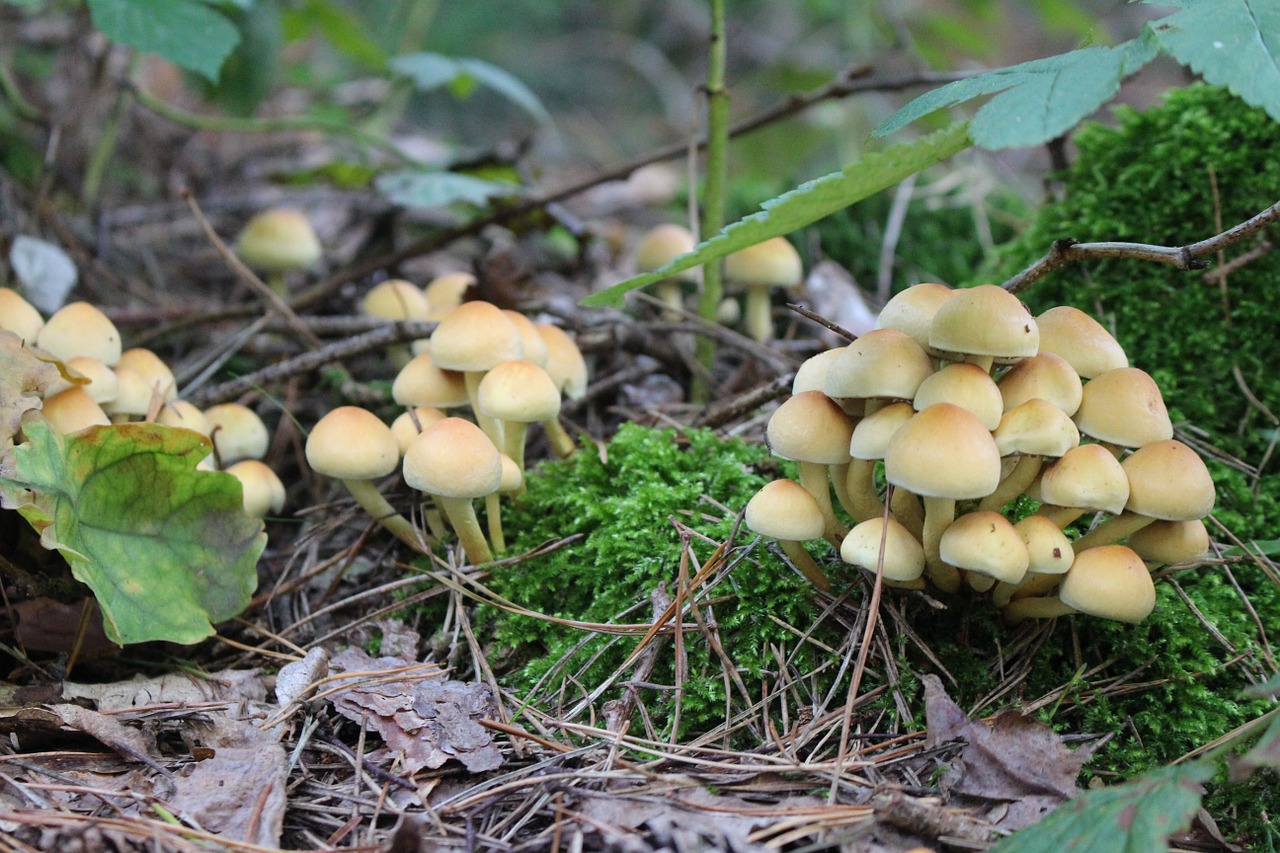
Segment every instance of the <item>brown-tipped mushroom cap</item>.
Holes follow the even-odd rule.
[[[212,406],[203,412],[210,425],[210,436],[214,443],[221,464],[225,466],[246,458],[261,459],[266,453],[269,443],[269,434],[265,424],[255,412],[242,404],[234,403],[225,403]]]
[[[1078,553],[1062,584],[1059,595],[1061,601],[1083,613],[1123,622],[1136,623],[1147,617],[1154,609],[1156,597],[1154,586],[1149,572],[1138,555],[1126,546],[1108,545],[1085,550]]]
[[[913,399],[913,406],[918,412],[936,403],[951,403],[967,410],[974,414],[987,430],[994,431],[1000,422],[1003,409],[1002,398],[998,387],[987,371],[974,364],[957,363],[945,366],[922,381]]]
[[[1125,367],[1109,371],[1098,375],[1085,384],[1081,404],[1073,418],[1081,432],[1101,441],[1127,448],[1138,448],[1149,443],[1172,438],[1173,430],[1162,396],[1154,380],[1141,369]]]
[[[953,356],[970,355],[989,358],[999,363],[1010,363],[1036,354],[1039,344],[1039,335],[1036,321],[1017,297],[997,285],[981,285],[959,290],[935,313],[928,342],[932,349]]]
[[[785,459],[829,465],[842,463],[848,460],[850,442],[854,426],[852,420],[828,397],[820,392],[810,391],[788,398],[771,415],[766,428],[766,441],[773,454]]]
[[[67,304],[50,316],[34,340],[37,346],[64,362],[76,356],[89,356],[113,367],[118,363],[122,352],[121,336],[115,326],[103,312],[89,303],[81,301]]]
[[[318,473],[343,480],[371,480],[387,476],[394,471],[399,460],[399,448],[389,427],[372,412],[356,406],[342,406],[329,411],[311,430],[306,443],[305,453],[309,466]]]
[[[391,279],[382,282],[371,289],[361,300],[361,309],[366,315],[396,321],[426,321],[430,312],[428,300],[422,289],[410,282],[400,279]]]
[[[1056,354],[1042,351],[1036,355],[1017,362],[998,380],[998,385],[1006,412],[1032,399],[1045,399],[1060,409],[1069,417],[1075,414],[1081,403],[1083,388],[1081,379],[1069,363]]]
[[[942,283],[920,283],[907,288],[890,298],[881,310],[875,325],[877,329],[885,328],[896,329],[907,334],[915,340],[922,349],[928,349],[930,332],[934,318],[939,309],[951,299],[956,292]]]
[[[232,474],[241,482],[242,488],[244,510],[246,514],[260,519],[269,513],[278,514],[283,510],[286,499],[286,490],[278,475],[262,461],[249,459],[238,462],[226,468],[226,473]]]
[[[978,511],[959,516],[943,533],[940,540],[940,556],[947,563],[958,568],[988,576],[1000,582],[1015,584],[1023,578],[1029,566],[1029,553],[1023,540],[1013,525],[999,513],[992,511]]]
[[[925,567],[925,555],[922,544],[901,524],[890,515],[887,528],[883,517],[867,519],[853,527],[842,541],[840,552],[843,561],[866,570],[874,574],[880,561],[882,537],[884,541],[883,576],[886,580],[898,582],[911,582],[921,577]]]
[[[262,212],[251,218],[237,237],[236,252],[248,266],[270,272],[282,272],[309,268],[319,261],[322,252],[319,240],[306,216],[301,211],[287,208],[274,208]]]
[[[1128,360],[1123,349],[1110,333],[1088,314],[1071,306],[1057,306],[1049,309],[1037,317],[1040,334],[1040,352],[1054,353],[1066,360],[1081,378],[1089,379],[1111,370],[1128,366]]]
[[[12,332],[25,342],[34,343],[44,324],[44,319],[38,310],[12,288],[0,287],[0,329]]]
[[[110,424],[110,419],[97,402],[82,388],[75,386],[64,390],[50,397],[45,398],[42,403],[42,412],[55,431],[64,434],[74,433],[92,426]]]

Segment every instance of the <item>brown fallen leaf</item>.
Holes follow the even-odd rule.
[[[140,763],[165,776],[171,774],[153,758],[154,745],[147,735],[113,717],[71,704],[54,704],[45,706],[33,706],[0,711],[0,734],[16,736],[19,749],[26,750],[30,741],[40,740],[52,734],[76,731],[93,738],[128,761]]]
[[[115,711],[157,704],[191,705],[214,702],[265,701],[267,691],[265,679],[259,670],[222,670],[200,679],[180,672],[153,677],[135,676],[130,680],[100,684],[64,683],[62,697],[68,701],[91,700],[99,711]]]
[[[353,647],[333,656],[330,667],[336,672],[363,673],[359,681],[330,695],[334,709],[347,718],[365,724],[378,733],[391,751],[399,755],[408,776],[424,768],[435,769],[454,758],[472,772],[482,772],[500,767],[503,759],[488,730],[477,721],[496,718],[496,709],[489,689],[484,685],[445,680],[441,671],[398,658],[374,658]]]
[[[22,419],[26,412],[40,408],[42,394],[60,378],[59,368],[49,361],[39,357],[26,347],[17,335],[7,330],[0,330],[0,460],[7,454],[20,427]]]
[[[1051,810],[1080,792],[1075,781],[1082,767],[1090,758],[1095,747],[1086,745],[1072,750],[1047,726],[1013,711],[1000,713],[991,725],[970,720],[950,698],[936,675],[923,675],[929,747],[934,747],[955,740],[964,740],[966,744],[958,759],[944,776],[939,786],[950,799],[965,798],[991,804],[1008,803],[1008,809],[991,822],[1001,829],[1010,831],[1036,823]]]

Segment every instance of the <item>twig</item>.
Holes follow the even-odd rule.
[[[794,371],[789,371],[767,382],[708,409],[694,421],[695,425],[714,429],[729,423],[769,402],[789,393],[795,376]]]
[[[294,311],[243,262],[222,240],[204,215],[190,190],[184,187],[180,192],[181,197],[186,201],[192,213],[210,242],[240,279],[248,285],[266,305],[270,311],[280,316],[301,339],[314,348],[318,348],[323,345],[321,341],[301,320]]]
[[[794,303],[785,303],[786,308],[822,326],[835,334],[852,342],[857,340],[858,336],[802,305]]]
[[[1054,241],[1049,253],[1001,285],[1012,293],[1017,293],[1057,269],[1069,263],[1086,260],[1111,258],[1134,259],[1169,265],[1181,270],[1203,269],[1206,265],[1202,259],[1246,238],[1280,219],[1280,201],[1228,230],[1201,241],[1180,247],[1171,247],[1148,244],[1120,242],[1079,243],[1070,237]]]

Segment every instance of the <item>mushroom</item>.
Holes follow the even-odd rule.
[[[1080,377],[1087,380],[1111,370],[1128,366],[1128,359],[1123,349],[1113,336],[1093,318],[1084,312],[1071,306],[1057,306],[1049,309],[1036,318],[1040,333],[1040,353],[1055,353],[1066,360]]]
[[[89,303],[81,301],[67,304],[50,316],[36,337],[34,343],[39,347],[64,363],[77,356],[88,356],[97,359],[107,366],[114,367],[120,359],[122,350],[121,337],[115,326],[103,312]]]
[[[70,434],[97,425],[109,425],[111,421],[100,405],[81,387],[73,386],[43,399],[41,409],[44,416],[54,430],[62,434]]]
[[[263,518],[269,513],[278,514],[283,510],[286,498],[285,488],[278,476],[269,466],[258,460],[248,459],[236,463],[226,468],[226,473],[233,475],[240,481],[242,488],[244,512],[252,517]]]
[[[0,329],[12,332],[25,342],[34,343],[44,324],[44,320],[38,309],[13,289],[6,287],[0,287]]]
[[[1019,583],[998,583],[992,594],[993,603],[1003,607],[1021,590],[1024,596],[1041,595],[1057,584],[1069,569],[1074,559],[1074,550],[1069,539],[1061,529],[1046,517],[1033,514],[1022,519],[1014,525],[1026,548],[1029,559],[1027,572]]]
[[[831,361],[826,373],[823,391],[844,408],[848,400],[862,400],[862,413],[869,415],[892,400],[912,400],[921,384],[934,370],[928,354],[907,334],[893,329],[880,329],[868,332],[840,351],[840,355]]]
[[[361,301],[361,310],[366,315],[394,322],[411,321],[427,321],[429,314],[429,303],[422,289],[410,282],[402,279],[389,279],[380,283],[367,292]],[[409,346],[396,342],[387,348],[388,358],[394,366],[399,367],[407,363],[412,356]]]
[[[937,283],[920,283],[902,290],[887,301],[879,313],[875,325],[877,329],[896,329],[909,335],[924,349],[928,349],[930,332],[934,318],[940,308],[957,293],[946,285]]]
[[[399,370],[392,384],[392,396],[396,403],[403,406],[429,406],[441,409],[457,408],[469,404],[469,398],[463,374],[459,372],[440,368],[433,361],[429,352],[424,352],[415,356]]]
[[[427,320],[438,321],[462,304],[466,291],[477,283],[475,276],[465,272],[453,272],[440,275],[432,279],[423,289],[430,307]]]
[[[248,266],[267,272],[269,287],[282,298],[287,292],[285,274],[291,271],[309,269],[320,260],[322,252],[319,240],[306,216],[298,210],[287,208],[272,208],[257,214],[248,221],[237,237],[235,248],[238,255]]]
[[[838,546],[846,531],[835,516],[828,483],[828,466],[849,463],[849,447],[854,424],[831,399],[820,392],[812,391],[790,397],[773,412],[766,427],[766,442],[775,456],[796,461],[800,483],[815,499],[823,514],[827,539]]]
[[[524,473],[506,453],[499,453],[503,473],[497,490],[485,496],[486,517],[489,539],[495,552],[500,553],[506,550],[505,539],[501,521],[500,495],[515,495],[522,489],[524,482]]]
[[[920,384],[912,400],[913,408],[918,411],[936,403],[951,403],[972,412],[988,431],[994,431],[1000,422],[1003,410],[1003,401],[998,387],[987,371],[975,364],[953,363],[945,366],[925,378]]]
[[[538,331],[536,325],[521,312],[509,309],[502,309],[502,313],[510,320],[520,334],[523,349],[521,357],[525,360],[533,363],[542,369],[546,367],[549,352],[547,344]]]
[[[1060,409],[1069,417],[1075,414],[1081,403],[1083,391],[1081,379],[1069,363],[1055,353],[1043,352],[1019,361],[1001,376],[997,383],[1002,399],[1004,411],[1007,412],[1032,399],[1044,399]]]
[[[1029,567],[1030,557],[1025,543],[1012,523],[995,511],[976,511],[962,515],[946,528],[939,540],[939,555],[945,563],[967,572],[966,577],[975,590],[986,591],[999,582],[1015,584],[1022,580]],[[975,576],[983,576],[979,581]]]
[[[852,528],[841,543],[840,554],[843,561],[875,574],[880,566],[884,582],[898,586],[915,587],[925,569],[925,556],[923,548],[910,531],[895,519],[881,516],[864,520]]]
[[[1087,511],[1101,511],[1114,514],[1122,512],[1129,497],[1129,480],[1120,464],[1106,448],[1097,444],[1084,444],[1071,449],[1044,469],[1039,480],[1038,497],[1043,505],[1036,513],[1052,520],[1059,528],[1065,528]]]
[[[1038,353],[1039,337],[1036,321],[1017,297],[1000,287],[988,284],[959,290],[936,311],[930,331],[929,346],[951,360],[969,361],[990,372],[994,363],[1011,363]]]
[[[497,492],[502,480],[502,465],[498,450],[479,427],[461,418],[447,417],[428,426],[409,446],[404,455],[402,469],[406,483],[416,490],[431,495],[455,531],[468,559],[474,564],[489,562],[494,557],[477,519],[471,500]]]
[[[818,503],[805,488],[790,480],[780,479],[766,484],[750,500],[745,509],[744,520],[749,529],[758,534],[776,539],[791,562],[810,583],[820,590],[829,591],[830,584],[825,575],[803,545],[804,541],[819,538],[823,535],[825,524],[823,513]]]
[[[673,258],[691,251],[695,247],[696,239],[690,230],[680,225],[667,223],[658,225],[646,232],[637,245],[635,252],[636,273],[648,273],[660,268]],[[671,309],[663,313],[663,319],[674,321],[680,319],[684,306],[682,282],[697,283],[699,278],[695,267],[657,282],[655,288],[658,298]]]
[[[193,404],[188,401],[179,399],[168,402],[160,409],[156,419],[157,423],[165,426],[189,429],[207,437],[211,436],[212,426],[207,417]]]
[[[393,435],[397,442],[401,455],[406,451],[408,446],[422,431],[427,426],[447,416],[445,412],[432,406],[423,405],[409,408],[394,419],[390,426]]]
[[[995,491],[980,502],[979,509],[998,511],[1025,491],[1039,474],[1045,456],[1059,458],[1079,445],[1079,432],[1072,420],[1060,409],[1044,399],[1034,398],[1004,413],[993,435],[999,452],[1004,459],[1017,455],[1017,461],[1011,471],[1003,478]]]
[[[957,591],[960,580],[959,573],[940,558],[939,547],[942,532],[954,521],[956,500],[983,498],[994,491],[1000,479],[1000,456],[992,435],[971,412],[949,403],[938,403],[918,412],[894,433],[885,456],[885,474],[887,482],[923,497],[925,514],[922,541],[927,559],[926,572],[932,582],[945,592]]]
[[[203,411],[210,428],[209,437],[213,440],[215,456],[222,467],[247,458],[260,459],[266,455],[269,443],[269,435],[266,425],[253,410],[239,403],[225,403],[212,406]]]
[[[803,276],[802,264],[798,252],[784,237],[774,237],[732,253],[725,259],[724,272],[726,281],[746,286],[746,293],[743,320],[745,333],[756,341],[764,342],[773,338],[773,325],[771,313],[770,290],[776,287],[795,287],[801,283]]]
[[[1141,369],[1125,367],[1099,374],[1084,385],[1081,404],[1073,417],[1081,433],[1096,439],[1118,456],[1121,448],[1139,448],[1149,443],[1173,438],[1173,428],[1159,389],[1154,380]]]
[[[432,362],[440,368],[462,372],[469,400],[478,424],[496,446],[501,446],[501,432],[497,422],[479,412],[477,402],[479,384],[485,373],[501,362],[523,357],[523,343],[519,331],[497,306],[485,301],[464,302],[442,319],[430,339],[428,351]]]
[[[118,392],[118,381],[114,370],[95,358],[87,356],[77,356],[65,362],[68,374],[74,377],[84,379],[84,383],[77,383],[97,402],[101,404],[114,400]],[[63,390],[68,384],[46,392],[46,395]]]
[[[502,424],[503,450],[514,462],[522,473],[525,469],[525,445],[528,425],[554,419],[558,414],[561,401],[560,394],[553,381],[544,369],[528,360],[517,359],[500,363],[486,374],[479,385],[477,401],[478,411]]]
[[[1127,545],[1143,559],[1150,570],[1160,566],[1185,563],[1198,564],[1209,551],[1211,544],[1205,524],[1201,519],[1180,521],[1157,520],[1131,534],[1127,540]]]
[[[153,395],[165,403],[177,399],[177,384],[171,369],[157,354],[147,348],[131,348],[123,352],[115,367],[117,371],[123,368],[131,369],[137,372],[145,382],[146,386],[151,389]]]
[[[389,427],[372,412],[356,406],[342,406],[329,411],[313,427],[306,441],[305,454],[308,463],[315,472],[341,480],[359,506],[391,533],[418,552],[425,550],[413,525],[394,509],[378,489],[375,481],[393,473],[400,458],[399,448]]]
[[[1119,545],[1107,545],[1079,551],[1060,588],[1059,595],[1061,602],[1083,613],[1122,622],[1137,623],[1146,618],[1154,609],[1156,598],[1155,588],[1150,574],[1138,554],[1127,547]]]
[[[560,328],[549,324],[534,324],[547,346],[548,352],[547,362],[544,368],[564,397],[570,400],[582,400],[586,393],[588,376],[587,366],[581,351],[571,337]],[[575,444],[557,417],[543,422],[543,427],[554,454],[563,458],[571,454],[575,448]]]
[[[874,477],[876,462],[884,459],[892,435],[915,414],[911,404],[899,401],[886,406],[859,421],[853,429],[849,447],[851,460],[847,470],[843,506],[856,523],[881,516],[885,508],[876,490]]]

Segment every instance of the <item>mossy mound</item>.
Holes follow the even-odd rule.
[[[1004,248],[983,275],[986,280],[1003,280],[1043,255],[1057,238],[1128,241],[1178,246],[1204,239],[1228,227],[1251,217],[1280,200],[1280,124],[1221,89],[1198,85],[1171,91],[1160,107],[1141,112],[1119,107],[1116,126],[1087,125],[1075,135],[1079,154],[1062,178],[1066,196],[1044,207],[1017,241]],[[1058,304],[1070,304],[1094,314],[1113,330],[1134,365],[1153,374],[1174,417],[1206,432],[1212,444],[1250,463],[1258,463],[1276,433],[1242,391],[1233,373],[1236,368],[1254,395],[1273,411],[1280,411],[1280,337],[1276,334],[1280,307],[1280,251],[1271,251],[1229,275],[1225,299],[1217,284],[1207,283],[1200,274],[1135,260],[1113,260],[1070,265],[1019,294],[1036,313]],[[1231,247],[1227,257],[1239,256],[1257,244],[1257,237]]]

